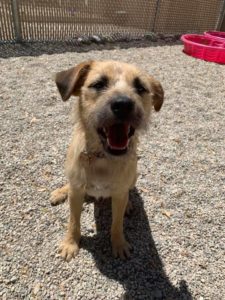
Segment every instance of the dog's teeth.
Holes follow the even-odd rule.
[[[103,128],[103,130],[106,136],[108,135],[108,130],[105,128]]]

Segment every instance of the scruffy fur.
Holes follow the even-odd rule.
[[[51,196],[51,203],[55,205],[65,200],[68,195],[70,206],[70,218],[67,233],[60,247],[61,256],[68,261],[79,252],[80,230],[80,217],[84,198],[86,194],[96,197],[112,197],[112,215],[111,238],[113,256],[122,258],[129,257],[131,246],[126,240],[123,233],[123,221],[125,210],[131,208],[128,197],[130,189],[135,186],[137,175],[137,156],[136,152],[138,139],[138,135],[147,127],[152,107],[157,111],[161,108],[163,101],[163,90],[160,83],[143,71],[132,65],[115,61],[86,61],[69,70],[60,72],[56,76],[56,84],[64,102],[73,95],[78,97],[75,101],[75,122],[73,138],[68,151],[66,163],[66,172],[69,183],[63,187],[54,191]],[[135,108],[130,123],[135,129],[135,133],[130,137],[127,152],[121,156],[113,155],[107,152],[104,144],[99,136],[97,129],[102,126],[108,126],[113,124],[115,118],[110,109],[110,102],[120,95],[124,95],[133,101]],[[95,83],[100,78],[107,78],[107,84],[101,91],[97,90]],[[135,80],[141,81],[146,88],[145,92],[134,87]]]

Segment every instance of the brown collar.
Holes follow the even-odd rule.
[[[85,161],[90,163],[96,160],[96,159],[100,159],[105,158],[105,154],[104,153],[99,151],[93,152],[89,152],[85,150],[81,152],[80,157],[81,160]]]

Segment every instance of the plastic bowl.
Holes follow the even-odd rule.
[[[208,32],[204,32],[205,36],[209,37],[209,38],[218,40],[223,41],[225,42],[225,32],[213,31],[206,31]]]
[[[205,35],[191,34],[184,34],[186,35],[182,35],[181,39],[184,44],[184,53],[185,53],[194,57],[200,59],[212,62],[220,63],[221,64],[225,64],[225,40],[221,41],[217,39],[212,39]]]

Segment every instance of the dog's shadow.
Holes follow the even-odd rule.
[[[176,300],[181,299],[188,300],[192,298],[185,281],[181,281],[178,288],[173,286],[164,271],[163,264],[160,258],[153,239],[146,214],[143,205],[143,200],[136,189],[130,193],[130,198],[134,207],[134,210],[129,218],[125,217],[125,235],[134,247],[132,254],[131,259],[124,261],[112,257],[109,235],[111,220],[111,206],[110,201],[95,203],[95,217],[97,230],[97,234],[92,237],[82,237],[81,246],[91,252],[95,260],[96,265],[100,272],[109,278],[117,281],[123,285],[125,292],[120,299],[128,299],[132,300],[141,299],[148,299],[146,300],[157,299]]]

